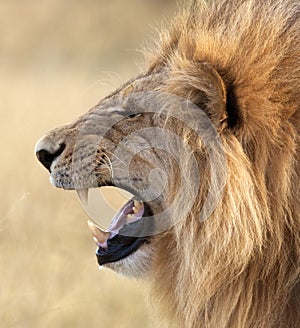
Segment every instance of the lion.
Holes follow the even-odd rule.
[[[123,188],[134,195],[119,212],[107,230],[90,220],[89,225],[98,247],[97,256],[98,264],[128,276],[143,277],[151,281],[155,303],[160,310],[160,326],[196,328],[283,328],[300,326],[300,233],[300,201],[299,188],[300,166],[300,85],[299,81],[300,69],[300,5],[298,0],[196,0],[177,15],[168,28],[161,32],[159,41],[148,50],[148,68],[141,74],[126,83],[73,123],[53,130],[40,140],[36,147],[37,157],[50,172],[51,183],[56,187],[78,191],[82,199],[87,199],[89,189],[109,185]],[[207,197],[214,199],[205,206]]]

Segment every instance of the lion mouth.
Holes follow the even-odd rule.
[[[97,259],[100,266],[121,260],[128,256],[137,250],[143,243],[147,242],[148,238],[139,236],[145,236],[147,231],[151,228],[151,223],[148,217],[150,214],[150,210],[146,203],[133,197],[122,206],[113,217],[108,228],[104,230],[97,224],[91,220],[88,221],[88,226],[98,247],[96,253]],[[89,189],[80,189],[80,190],[76,190],[82,202],[87,202]]]

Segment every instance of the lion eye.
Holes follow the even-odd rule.
[[[128,118],[133,118],[142,116],[142,113],[138,113],[136,114],[132,114],[128,115]]]

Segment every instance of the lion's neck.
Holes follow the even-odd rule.
[[[198,219],[198,213],[193,213],[183,222],[178,225],[158,242],[160,249],[155,264],[154,289],[165,314],[169,313],[168,318],[172,322],[171,327],[177,321],[179,327],[194,328],[227,328],[254,327],[271,328],[296,327],[300,319],[298,314],[291,312],[298,308],[291,304],[299,302],[299,296],[296,292],[295,286],[299,273],[295,270],[300,251],[297,229],[299,222],[298,200],[292,203],[294,188],[290,183],[293,161],[289,147],[276,152],[278,163],[270,167],[267,160],[258,159],[265,168],[265,175],[257,175],[257,167],[243,154],[244,150],[236,140],[226,140],[227,153],[228,177],[221,202],[209,219],[201,224]],[[272,169],[272,173],[266,171]]]

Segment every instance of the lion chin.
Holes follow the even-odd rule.
[[[146,278],[152,282],[152,289],[159,314],[159,326],[194,328],[300,328],[300,136],[300,14],[300,0],[194,0],[190,8],[179,13],[167,30],[161,32],[159,43],[149,49],[148,65],[144,72],[125,84],[71,124],[53,130],[40,140],[36,147],[37,158],[50,171],[50,181],[54,186],[68,190],[77,190],[82,201],[88,201],[89,189],[107,186],[118,187],[133,195],[116,214],[106,230],[91,220],[89,226],[97,246],[96,256],[99,264],[126,276]]]
[[[131,278],[140,278],[144,279],[149,277],[151,274],[152,260],[154,251],[150,245],[142,246],[135,252],[123,259],[116,262],[110,263],[105,265],[104,267],[108,268],[124,276]]]

